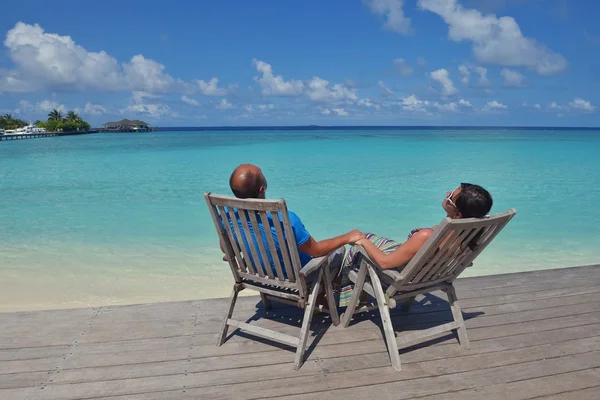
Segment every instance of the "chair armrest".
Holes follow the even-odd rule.
[[[327,263],[329,258],[330,254],[312,259],[300,270],[300,274],[306,277],[313,272],[317,270]]]
[[[377,268],[380,272],[396,281],[400,281],[404,279],[404,276],[399,272],[393,269],[385,269],[380,266],[373,260],[371,258],[366,251],[363,246],[356,245],[357,250],[366,261],[373,266]]]

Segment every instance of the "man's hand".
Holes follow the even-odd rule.
[[[360,240],[366,238],[365,234],[356,229],[353,230],[347,233],[347,243],[350,244],[354,244]]]

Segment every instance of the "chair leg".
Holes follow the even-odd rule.
[[[298,370],[302,364],[307,341],[310,330],[310,326],[313,315],[316,299],[320,289],[320,285],[323,279],[323,269],[319,273],[317,281],[314,284],[308,299],[308,303],[305,309],[299,340],[294,363],[294,369]]]
[[[401,311],[404,312],[409,312],[411,307],[413,303],[416,298],[416,296],[412,296],[414,297],[407,298],[402,304],[400,308]]]
[[[272,309],[272,305],[271,300],[269,300],[265,294],[261,292],[260,294],[261,300],[263,304],[265,310],[269,310]]]
[[[229,308],[225,317],[223,321],[221,329],[217,338],[217,346],[221,346],[224,342],[227,335],[228,327],[227,321],[231,318],[238,295],[241,289],[239,285],[235,284],[232,292],[230,296],[230,301]]]
[[[388,305],[385,299],[385,296],[378,276],[375,270],[369,265],[368,270],[373,288],[375,293],[381,317],[388,349],[392,366],[397,371],[401,371],[401,363],[395,333],[391,322],[391,318]]]
[[[458,301],[454,287],[451,285],[444,290],[447,294],[453,316],[454,320],[460,323],[460,326],[457,330],[458,338],[460,343],[465,349],[469,349],[470,345],[464,320],[462,314],[462,312],[459,306]]]
[[[336,303],[332,286],[331,277],[331,273],[329,268],[329,264],[327,264],[323,267],[324,269],[324,277],[325,293],[327,300],[331,319],[334,326],[338,326],[340,321]]]
[[[366,277],[367,271],[367,267],[366,262],[362,261],[361,264],[358,275],[349,304],[346,309],[346,310],[342,316],[342,321],[341,323],[342,327],[347,328],[354,313],[360,295],[363,289]]]

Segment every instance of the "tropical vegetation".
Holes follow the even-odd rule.
[[[14,117],[10,114],[0,115],[0,129],[7,130],[12,130],[27,126],[26,122],[20,119]]]
[[[49,112],[47,121],[36,121],[35,124],[37,127],[44,128],[51,132],[62,131],[66,132],[75,131],[85,131],[90,129],[90,124],[82,119],[76,111],[69,111],[65,114],[60,110],[54,109]]]

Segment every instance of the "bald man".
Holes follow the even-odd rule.
[[[344,253],[344,245],[353,243],[364,236],[361,232],[355,229],[345,234],[332,238],[318,241],[313,238],[305,227],[301,220],[295,213],[288,211],[291,225],[299,252],[299,256],[302,266],[309,262],[314,257],[320,257],[329,254],[335,250],[335,252],[330,260],[330,266],[332,270],[340,268]],[[230,187],[234,195],[239,198],[249,198],[262,199],[266,198],[267,180],[259,167],[251,164],[242,164],[235,169],[231,175],[229,181]],[[278,241],[274,241],[279,251]]]

